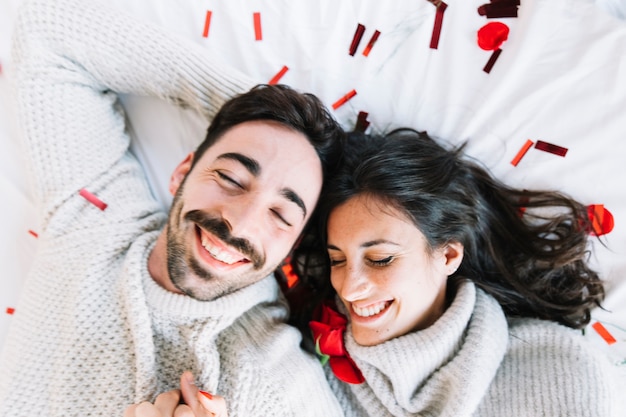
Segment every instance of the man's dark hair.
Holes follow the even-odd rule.
[[[304,134],[315,149],[321,161],[324,178],[326,178],[330,169],[334,166],[340,152],[340,145],[344,132],[321,101],[312,94],[299,92],[285,85],[258,85],[249,91],[235,97],[224,104],[209,126],[206,137],[196,150],[194,160],[194,165],[208,148],[218,141],[223,134],[231,128],[239,124],[250,121],[264,120],[277,122],[287,127]]]

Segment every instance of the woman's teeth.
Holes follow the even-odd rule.
[[[376,315],[386,308],[388,302],[381,302],[370,306],[362,308],[352,305],[352,309],[358,316],[363,317],[368,317]]]

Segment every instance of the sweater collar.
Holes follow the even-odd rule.
[[[410,333],[375,346],[367,347],[356,344],[349,326],[346,335],[346,348],[365,377],[366,383],[348,387],[359,402],[368,409],[377,409],[376,415],[401,415],[421,413],[442,416],[458,416],[471,415],[485,394],[504,356],[508,341],[508,327],[502,309],[494,299],[475,287],[473,283],[465,281],[460,283],[453,302],[439,320],[427,329]]]

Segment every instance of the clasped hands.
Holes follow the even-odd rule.
[[[173,390],[160,394],[153,403],[147,401],[129,406],[124,413],[124,417],[227,417],[227,412],[226,403],[223,397],[202,391],[195,385],[193,374],[187,371],[181,375],[180,384],[180,389]]]

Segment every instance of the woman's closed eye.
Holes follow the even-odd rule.
[[[381,259],[368,259],[369,263],[375,266],[384,266],[388,265],[393,261],[394,257],[393,256],[389,256]]]

